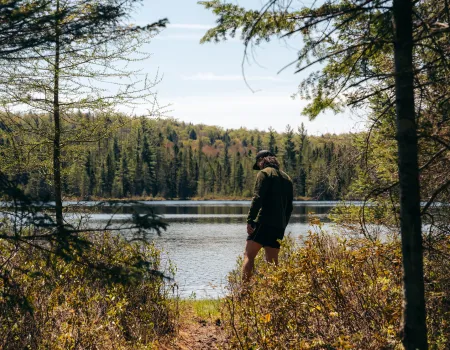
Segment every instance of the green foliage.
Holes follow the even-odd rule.
[[[363,238],[327,235],[318,226],[301,242],[289,238],[283,242],[279,266],[267,265],[259,255],[256,265],[256,273],[247,287],[242,287],[240,268],[230,274],[228,284],[229,294],[224,300],[222,310],[225,329],[230,339],[230,348],[235,349],[402,349],[400,329],[402,310],[401,247],[398,241],[383,241]],[[447,349],[450,344],[450,326],[447,321],[450,315],[450,286],[448,276],[450,269],[450,260],[442,258],[449,252],[450,247],[448,238],[440,247],[441,253],[428,253],[425,257],[425,266],[427,285],[429,347],[433,349]]]
[[[296,156],[294,140],[294,134],[293,130],[289,124],[286,128],[285,138],[284,143],[284,150],[283,161],[284,169],[289,173],[293,173],[295,172],[296,160]]]
[[[177,300],[174,296],[171,282],[154,273],[155,270],[164,270],[160,258],[160,251],[151,244],[130,244],[122,238],[106,233],[98,233],[84,237],[92,246],[73,260],[65,260],[55,255],[49,254],[44,249],[32,245],[27,249],[17,250],[16,245],[6,240],[0,240],[0,255],[5,258],[1,264],[0,295],[0,348],[5,349],[84,349],[88,348],[115,349],[153,349],[152,345],[158,338],[175,331],[177,324]],[[115,275],[114,270],[122,270],[121,274]],[[174,269],[170,268],[165,273],[172,274]]]
[[[277,155],[278,151],[277,143],[276,138],[276,134],[275,130],[271,127],[269,129],[268,141],[267,142],[268,147],[267,147],[269,151],[276,155]]]
[[[198,3],[202,5],[207,9],[211,10],[219,18],[217,27],[209,30],[201,40],[201,43],[212,41],[218,42],[222,40],[226,40],[227,36],[234,37],[238,31],[238,29],[242,29],[241,38],[244,41],[248,41],[249,33],[255,33],[258,37],[258,42],[263,41],[269,41],[272,35],[280,35],[287,31],[292,31],[296,29],[295,17],[295,13],[290,18],[276,13],[268,13],[263,10],[267,10],[266,5],[262,11],[251,10],[247,10],[237,5],[223,2],[219,0],[212,1],[199,1]],[[262,16],[264,20],[259,20]]]

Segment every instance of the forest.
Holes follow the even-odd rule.
[[[356,149],[354,144],[355,134],[309,136],[302,124],[296,131],[289,124],[284,133],[278,133],[271,128],[267,132],[248,129],[228,130],[218,127],[186,123],[167,118],[157,118],[116,116],[110,117],[109,125],[97,139],[84,144],[76,140],[69,140],[62,150],[62,182],[65,198],[90,199],[153,198],[178,199],[201,198],[211,199],[230,198],[251,198],[256,173],[252,169],[254,157],[259,150],[268,149],[277,155],[284,169],[294,181],[296,197],[300,199],[329,200],[343,199],[348,192],[353,177],[356,172]],[[51,148],[39,142],[38,133],[51,125],[51,119],[40,116],[26,115],[17,117],[17,123],[3,122],[0,135],[0,149],[2,167],[26,194],[42,200],[53,198],[51,182],[51,166],[39,160],[50,156]],[[62,135],[63,143],[66,135],[71,135],[74,128],[81,127],[88,131],[99,126],[95,115],[80,113],[70,119],[72,124],[64,125]],[[30,150],[38,145],[39,153]]]
[[[296,46],[291,62],[280,62],[280,72],[290,68],[298,84],[291,98],[306,101],[299,112],[312,121],[331,111],[338,117],[350,110],[359,112],[366,122],[364,130],[357,134],[309,135],[303,124],[287,125],[284,131],[224,128],[168,118],[156,89],[163,79],[159,72],[151,76],[142,70],[153,54],[146,49],[169,27],[169,20],[161,15],[133,23],[129,19],[141,10],[152,12],[147,2],[136,0],[3,0],[0,7],[0,349],[175,349],[179,348],[270,349],[364,349],[449,350],[450,344],[450,151],[450,0],[327,0],[308,3],[278,0],[265,1],[259,8],[246,7],[234,1],[199,1],[195,6],[213,17],[216,24],[173,23],[171,28],[205,30],[198,44],[221,47],[226,40],[242,44],[242,68],[272,40]],[[170,221],[155,211],[155,201],[143,203],[138,200],[181,199],[250,199],[256,173],[251,169],[256,152],[264,148],[274,152],[293,181],[296,200],[340,200],[326,216],[295,213],[303,218],[282,229],[303,230],[282,238],[278,264],[257,256],[253,278],[242,278],[242,255],[235,256],[218,300],[180,299],[176,267],[156,243],[178,225],[182,253],[193,247],[193,257],[213,251],[205,243],[217,242],[222,250],[200,261],[202,267],[210,260],[223,264],[231,258],[223,247],[232,241],[232,227],[238,231],[239,250],[253,243],[241,206],[235,215],[203,226],[210,236],[187,238],[191,224],[208,218],[207,214],[193,220],[174,210],[181,221]],[[107,204],[113,213],[123,215],[118,224],[110,217],[96,226],[92,210],[71,205],[65,200],[96,200],[94,208]],[[235,80],[235,76],[211,75],[224,81]],[[183,10],[184,0],[166,12]],[[134,113],[144,105],[146,113]]]

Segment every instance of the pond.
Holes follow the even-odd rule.
[[[155,201],[144,203],[153,207],[156,212],[162,215],[169,224],[168,229],[159,236],[155,235],[154,243],[164,251],[165,260],[170,259],[177,267],[176,280],[179,286],[180,297],[212,298],[223,294],[223,286],[227,275],[236,265],[237,257],[243,254],[246,238],[246,218],[250,203],[249,201]],[[294,211],[286,232],[290,232],[295,237],[304,235],[309,231],[308,214],[313,213],[326,222],[326,215],[338,202],[294,202]],[[101,225],[107,222],[113,209],[104,206],[101,211],[90,215],[90,223]],[[120,214],[115,215],[114,220],[123,220],[129,216],[130,208],[124,207]],[[85,203],[88,208],[96,205],[92,203]]]

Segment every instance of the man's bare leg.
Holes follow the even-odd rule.
[[[265,257],[267,262],[270,263],[275,263],[275,265],[278,265],[278,256],[280,249],[278,248],[268,247],[264,247],[265,251]]]
[[[251,240],[247,240],[244,256],[243,267],[243,273],[242,278],[245,283],[249,281],[253,273],[254,265],[254,261],[259,251],[262,247],[262,245],[258,243]]]

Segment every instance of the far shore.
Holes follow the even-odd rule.
[[[75,197],[65,197],[63,201],[75,201],[73,202],[82,201],[181,201],[179,200],[188,201],[251,201],[253,197],[203,197],[181,198],[175,198],[153,197],[136,197],[114,198],[104,198],[92,196],[87,198]],[[299,196],[294,198],[294,201],[330,201],[328,200],[321,200],[310,197],[303,197]],[[338,199],[334,200],[331,201],[338,201]]]

